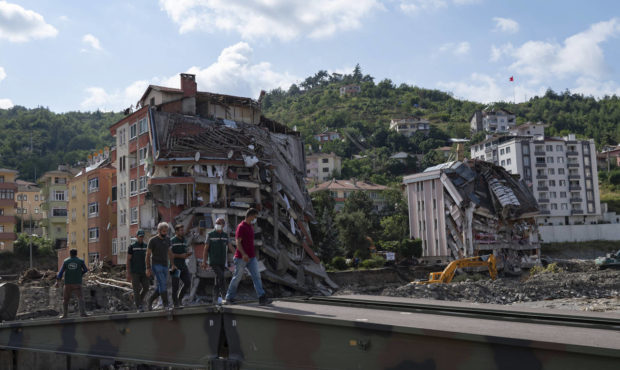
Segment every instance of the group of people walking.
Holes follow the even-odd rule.
[[[134,300],[138,312],[151,309],[156,299],[161,298],[164,308],[172,308],[169,304],[167,288],[168,274],[171,274],[173,307],[179,307],[191,286],[191,275],[185,260],[192,255],[185,240],[183,226],[179,224],[174,227],[174,237],[168,238],[169,226],[163,222],[157,226],[157,233],[146,244],[144,240],[145,233],[141,230],[137,231],[136,240],[128,249],[126,268],[126,279],[132,283]],[[235,248],[224,230],[226,219],[218,218],[215,223],[215,229],[207,234],[201,268],[206,269],[209,265],[215,273],[213,292],[215,304],[234,304],[237,290],[246,267],[250,274],[261,306],[270,303],[263,288],[254,243],[254,225],[258,216],[258,210],[251,208],[246,213],[244,220],[237,226],[235,236]],[[63,300],[63,318],[67,317],[68,306],[70,298],[73,294],[77,295],[81,317],[86,315],[85,306],[81,288],[82,277],[88,270],[83,260],[77,257],[77,250],[72,249],[57,276],[57,286],[64,273],[65,281]],[[225,274],[228,251],[234,252],[234,260],[235,272],[226,291],[224,274]],[[155,276],[155,290],[148,299],[145,308],[144,303],[150,287],[150,278]]]

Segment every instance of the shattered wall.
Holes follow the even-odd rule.
[[[255,227],[256,241],[263,278],[298,292],[329,294],[336,286],[328,277],[322,265],[311,249],[312,243],[308,224],[314,217],[311,202],[303,181],[305,170],[303,144],[298,134],[284,129],[282,125],[263,119],[259,125],[226,120],[217,120],[157,111],[153,109],[150,113],[154,157],[147,169],[149,188],[158,213],[158,219],[183,224],[200,259],[206,233],[212,231],[216,217],[224,217],[227,221],[226,231],[234,240],[234,228],[242,220],[247,209],[253,207],[259,210],[259,219]],[[198,270],[198,275],[209,275]]]
[[[494,253],[504,268],[513,269],[537,262],[539,254],[538,232],[534,216],[538,214],[538,205],[530,190],[501,167],[482,161],[475,160],[466,162],[451,162],[429,168],[422,173],[405,177],[404,182],[408,188],[409,211],[411,236],[423,239],[424,257],[431,259],[450,260],[483,254]]]

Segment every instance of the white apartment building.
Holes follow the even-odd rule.
[[[518,132],[522,133],[528,130],[535,135],[511,135],[490,137],[486,140],[471,147],[471,157],[493,163],[503,167],[512,174],[518,174],[531,189],[540,207],[540,215],[537,219],[538,225],[568,225],[596,223],[602,216],[597,172],[595,144],[593,140],[577,140],[574,134],[561,138],[541,136],[544,125],[538,124],[530,124]]]
[[[335,172],[339,174],[342,167],[340,157],[334,153],[314,153],[306,156],[306,177],[310,178],[316,182],[323,182],[332,178]]]
[[[412,116],[412,117],[403,118],[399,119],[391,119],[389,128],[403,135],[410,137],[418,131],[422,131],[427,132],[430,130],[430,121],[417,117]]]
[[[480,132],[480,131],[492,133],[505,133],[516,127],[516,117],[513,113],[503,109],[490,109],[492,110],[476,111],[474,112],[470,119],[471,132]]]

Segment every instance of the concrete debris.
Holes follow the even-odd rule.
[[[499,263],[497,267],[516,272],[522,267],[529,267],[539,262],[540,254],[537,226],[534,216],[538,214],[538,205],[530,190],[523,182],[519,181],[503,168],[484,161],[473,160],[464,162],[450,162],[426,169],[423,173],[408,176],[403,180],[408,187],[412,237],[420,237],[427,244],[423,257],[434,262],[438,260],[448,261],[466,257],[489,254],[494,254]],[[429,215],[430,207],[424,204],[433,201],[433,214]],[[438,204],[445,210],[435,214]]]
[[[330,280],[312,249],[313,244],[308,224],[314,220],[312,205],[304,183],[305,167],[303,143],[298,133],[262,116],[257,124],[164,112],[153,109],[149,112],[154,131],[153,150],[155,156],[146,169],[149,180],[149,190],[161,219],[169,218],[175,224],[183,224],[195,253],[189,262],[194,265],[200,262],[206,233],[212,229],[217,217],[226,218],[225,230],[234,241],[234,228],[242,220],[247,209],[251,207],[258,209],[260,213],[255,229],[257,249],[260,253],[259,259],[267,269],[262,273],[264,279],[303,294],[329,294],[338,286]],[[197,278],[211,278],[213,273],[195,268]]]

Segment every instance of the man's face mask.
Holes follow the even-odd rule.
[[[216,223],[215,228],[217,231],[221,231],[223,229],[223,225],[219,224],[217,224]]]

